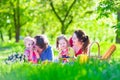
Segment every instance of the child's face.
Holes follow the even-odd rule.
[[[67,40],[61,39],[58,41],[59,43],[58,47],[59,45],[59,49],[62,49],[60,50],[66,49],[68,45],[66,41]]]
[[[33,45],[33,41],[32,40],[28,40],[30,41],[27,41],[25,45],[26,47],[27,48],[32,49],[34,44]]]
[[[36,45],[35,44],[35,49],[40,53],[42,53],[43,49]]]

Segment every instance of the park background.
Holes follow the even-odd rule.
[[[93,79],[91,80],[96,79],[98,80],[103,79],[117,80],[120,76],[120,67],[119,63],[120,59],[119,55],[120,45],[120,1],[118,0],[0,0],[0,64],[0,79],[3,80],[27,80],[25,79],[32,80],[36,79],[39,80],[48,80],[57,78],[61,80],[62,79],[66,80]],[[84,64],[79,63],[79,59],[74,65],[69,65],[67,64],[63,65],[60,63],[51,63],[47,65],[40,65],[38,66],[30,64],[25,63],[21,64],[17,63],[16,64],[8,65],[4,64],[4,59],[9,55],[15,53],[19,53],[17,52],[23,53],[25,48],[24,46],[24,42],[23,41],[24,37],[29,36],[33,37],[40,34],[45,34],[48,38],[49,42],[53,48],[54,53],[57,57],[58,53],[55,46],[56,44],[56,37],[62,34],[65,34],[68,39],[72,36],[73,32],[77,29],[81,29],[86,32],[86,33],[90,38],[91,43],[95,41],[99,42],[100,46],[100,54],[103,55],[112,44],[116,44],[116,50],[113,54],[110,59],[110,61],[102,61],[98,59],[96,60],[89,60],[88,63],[84,63]],[[91,52],[95,55],[97,55],[97,45],[93,45]],[[98,74],[97,76],[95,75]]]

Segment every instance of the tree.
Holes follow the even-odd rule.
[[[0,19],[0,37],[2,41],[4,41],[3,32],[3,28],[4,24],[2,23],[5,23],[3,19],[1,18]],[[3,16],[2,13],[0,13],[0,17],[4,17]]]
[[[98,10],[99,16],[100,18],[104,16],[108,17],[113,13],[117,15],[117,19],[115,20],[117,20],[117,24],[114,26],[113,27],[115,28],[116,32],[116,43],[120,43],[120,0],[103,0],[99,3]]]
[[[15,38],[16,42],[19,42],[19,38],[21,33],[21,27],[27,23],[28,21],[29,23],[29,18],[30,16],[25,14],[24,11],[25,13],[29,5],[25,6],[27,5],[23,5],[23,4],[28,3],[30,2],[26,0],[5,0],[1,1],[2,8],[0,8],[1,11],[2,9],[2,12],[1,13],[5,15],[7,19],[6,20],[4,23],[6,24],[8,20],[10,23],[5,26],[2,27],[7,28],[5,29],[9,31],[7,31],[8,33],[9,39],[11,39],[13,33],[15,33]],[[29,11],[28,12],[30,15]],[[10,18],[7,18],[8,17]]]
[[[12,8],[13,12],[13,17],[14,21],[15,33],[16,35],[15,36],[16,42],[19,42],[20,30],[21,26],[20,21],[20,7],[19,0],[17,0],[13,3],[14,2],[9,2],[11,3],[11,7],[14,7]],[[15,3],[15,4],[14,5],[14,3]]]
[[[1,30],[0,31],[0,36],[2,41],[4,41],[3,34]]]
[[[70,13],[70,12],[72,8],[76,2],[76,0],[73,0],[73,1],[69,7],[67,8],[69,9],[67,9],[65,4],[63,0],[62,1],[62,8],[65,10],[62,10],[66,12],[64,16],[64,13],[60,18],[59,11],[57,12],[55,8],[52,0],[50,0],[50,5],[52,9],[52,10],[60,22],[61,24],[61,33],[64,34],[65,34],[66,31],[68,27],[71,23],[73,19],[73,17]],[[62,17],[63,17],[63,18],[62,19]],[[68,18],[68,19],[67,20],[67,18]]]
[[[90,11],[91,5],[93,6],[93,3],[90,3],[94,0],[53,0],[33,0],[3,0],[1,1],[2,5],[0,8],[0,13],[2,10],[2,14],[5,15],[6,20],[1,23],[0,24],[4,24],[4,23],[6,24],[2,26],[2,28],[6,30],[5,34],[4,32],[5,31],[1,29],[3,34],[4,35],[6,36],[6,32],[8,34],[10,40],[12,36],[16,36],[15,37],[17,43],[19,41],[19,37],[22,36],[31,35],[29,36],[35,35],[39,33],[40,34],[46,34],[50,36],[51,36],[51,38],[61,32],[63,34],[65,34],[69,28],[70,29],[73,30],[72,26],[73,24],[71,23],[78,23],[79,20],[81,19],[81,20],[88,15],[89,12],[90,14]],[[5,18],[1,15],[0,19],[4,19]],[[8,21],[10,23],[5,23]],[[4,9],[4,13],[3,11]],[[82,23],[81,21],[80,23]],[[78,25],[77,27],[79,27]],[[1,28],[1,25],[0,27]],[[55,29],[52,29],[53,28]]]
[[[1,19],[4,19],[4,22],[1,23],[6,25],[2,26],[7,30],[8,30],[8,35],[10,40],[12,36],[12,34],[11,32],[13,31],[10,31],[14,29],[15,31],[15,35],[16,33],[15,38],[17,43],[19,41],[20,29],[21,28],[20,21],[20,7],[19,0],[14,0],[16,1],[12,0],[8,1],[6,0],[2,0],[1,3],[2,8],[0,8],[1,11],[2,9],[1,14],[4,14],[5,17],[2,16]],[[14,23],[14,27],[11,27],[11,25],[13,25]]]

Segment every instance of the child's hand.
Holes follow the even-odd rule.
[[[33,48],[31,47],[28,49],[31,51],[33,51]]]
[[[38,60],[40,57],[38,51],[35,49],[34,50],[35,54]]]
[[[62,58],[62,55],[59,54],[58,58],[60,58],[58,59]]]
[[[70,56],[71,55],[67,53],[66,56]]]

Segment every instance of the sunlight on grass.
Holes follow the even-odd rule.
[[[0,72],[0,79],[3,80],[8,80],[6,79],[12,80],[16,80],[16,77],[19,80],[39,80],[37,79],[44,80],[52,80],[50,79],[54,80],[55,77],[58,80],[72,80],[87,79],[85,78],[100,80],[115,79],[119,77],[120,70],[119,72],[118,69],[120,69],[120,64],[117,63],[119,62],[115,62],[113,61],[109,63],[108,61],[104,61],[91,59],[87,63],[81,64],[80,63],[76,61],[75,63],[71,65],[71,64],[52,63],[48,63],[47,65],[41,64],[36,65],[38,64],[21,63],[23,64],[18,63],[10,65],[2,64],[0,67],[1,71]],[[114,71],[114,73],[110,73],[112,72]],[[107,77],[110,76],[109,78]],[[62,78],[61,76],[62,74]],[[7,75],[8,74],[10,75]],[[95,75],[97,76],[94,76]]]

